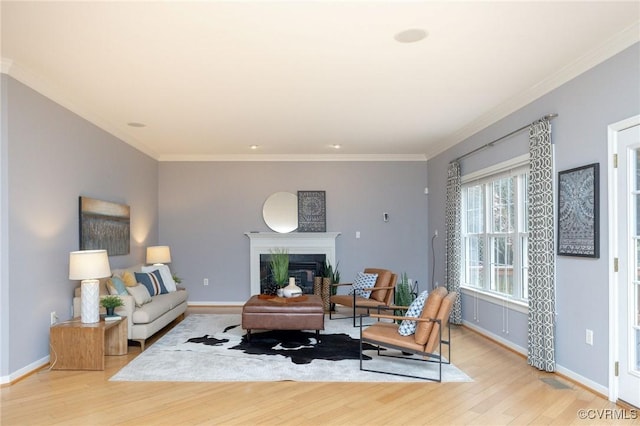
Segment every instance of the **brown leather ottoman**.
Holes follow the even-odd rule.
[[[242,311],[242,328],[247,330],[247,340],[250,341],[251,335],[251,330],[259,329],[264,330],[316,330],[316,336],[319,340],[319,331],[324,329],[324,311],[322,299],[317,295],[304,295],[297,298],[285,299],[281,298],[263,299],[254,294],[244,305]]]

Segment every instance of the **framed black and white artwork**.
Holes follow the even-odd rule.
[[[326,195],[325,191],[298,191],[298,232],[326,232]]]
[[[599,162],[559,172],[558,177],[558,234],[557,255],[572,256],[599,258]]]

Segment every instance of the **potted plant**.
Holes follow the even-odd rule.
[[[332,284],[336,284],[340,283],[340,273],[338,269],[339,264],[339,260],[336,264],[335,268],[332,273],[331,280]],[[337,293],[337,288],[339,287],[331,285],[331,295],[336,295]],[[335,310],[335,304],[331,304],[330,308],[332,311]]]
[[[270,261],[271,271],[274,283],[276,284],[277,288],[281,289],[287,283],[289,271],[289,255],[287,249],[275,249],[270,251],[271,255]]]
[[[114,311],[116,307],[123,306],[124,304],[120,297],[115,295],[109,295],[102,298],[100,302],[101,306],[105,307],[108,316],[114,315]]]
[[[335,271],[329,260],[325,260],[323,271],[323,277],[322,290],[321,294],[325,310],[334,309],[335,305],[329,303],[330,295],[335,295],[337,292],[337,287],[332,285],[340,282],[340,273],[338,270],[339,261],[336,265]]]
[[[181,284],[182,280],[179,276],[174,273],[172,276],[173,279],[176,284]]]
[[[402,272],[400,282],[396,285],[395,302],[394,304],[398,306],[408,306],[412,303],[415,298],[415,295],[412,291],[406,272]],[[406,310],[397,310],[393,313],[398,316],[404,315]]]
[[[338,261],[334,270],[333,269],[332,278],[332,283],[335,284],[340,283],[340,273],[338,269],[339,263],[339,261]],[[337,289],[335,286],[334,289],[332,292],[332,294],[336,294]]]

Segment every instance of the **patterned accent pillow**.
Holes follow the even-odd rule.
[[[424,305],[428,295],[428,291],[424,291],[411,303],[404,317],[418,318],[421,316]],[[401,323],[398,329],[398,333],[403,336],[408,336],[414,334],[416,330],[417,326],[417,322],[412,320],[408,320],[404,319]]]
[[[378,275],[369,273],[359,272],[356,277],[352,285],[353,289],[356,295],[365,298],[369,298],[371,293],[370,289],[374,288]]]
[[[168,293],[161,276],[159,271],[156,270],[150,273],[136,272],[134,274],[137,282],[144,285],[147,289],[150,295],[153,296],[160,294],[164,294]]]
[[[154,265],[152,266],[144,266],[141,268],[141,272],[150,273],[156,270],[158,270],[165,286],[168,292],[173,292],[177,290],[177,288],[168,265]]]

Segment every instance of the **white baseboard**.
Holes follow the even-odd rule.
[[[223,302],[213,301],[188,301],[188,306],[194,307],[203,306],[242,306],[247,302],[245,301]]]
[[[471,329],[480,334],[498,342],[512,350],[525,356],[527,355],[527,349],[513,343],[514,342],[509,341],[498,335],[492,333],[483,328],[482,328],[471,322],[463,320],[463,325]]]
[[[558,364],[556,364],[556,373],[566,377],[571,380],[607,398],[609,393],[608,387],[602,385],[580,375],[569,369]],[[513,343],[480,327],[473,323],[468,321],[463,321],[463,325],[488,338],[495,341],[516,352],[521,354],[526,357],[528,352],[527,349]]]
[[[596,393],[600,394],[606,399],[608,399],[609,390],[608,387],[602,385],[597,383],[574,372],[560,365],[556,364],[556,372],[589,389]]]
[[[49,363],[49,356],[47,356],[26,366],[14,372],[7,376],[0,376],[0,384],[5,384],[10,383],[27,375],[41,368]]]

